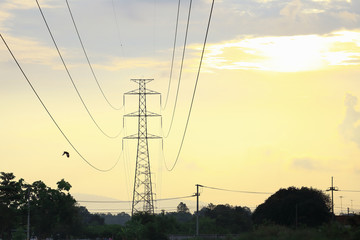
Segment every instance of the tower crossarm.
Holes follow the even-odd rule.
[[[159,94],[161,93],[148,89],[146,89],[143,91],[138,90],[140,89],[137,89],[124,93],[126,95],[141,95],[139,94],[144,95],[142,94],[147,95],[152,95],[150,94],[155,95]]]
[[[161,115],[159,114],[148,111],[144,112],[146,113],[140,113],[139,111],[135,111],[137,112],[134,112],[124,115],[124,117],[138,117],[142,116],[151,117],[161,117]]]
[[[122,139],[124,139],[128,140],[129,139],[141,139],[145,137],[142,137],[137,134],[133,134],[128,136],[127,136]],[[147,134],[147,139],[162,139],[162,137],[152,134],[147,133],[149,134]]]

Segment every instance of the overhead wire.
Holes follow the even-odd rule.
[[[180,6],[181,0],[178,0],[177,13],[176,19],[175,32],[173,48],[172,55],[171,65],[170,70],[170,74],[169,78],[167,91],[166,98],[164,106],[161,106],[163,110],[166,108],[168,101],[171,84],[172,80],[172,76],[174,63],[175,53],[177,37],[178,30],[179,16],[180,10]]]
[[[267,194],[265,195],[273,194],[273,192],[261,192],[251,191],[235,190],[226,189],[222,188],[212,187],[208,186],[200,185],[200,187],[216,190],[231,192],[243,193],[250,194]]]
[[[27,82],[45,110],[57,128],[58,129],[69,144],[74,150],[81,158],[83,160],[90,166],[96,170],[100,171],[101,172],[108,172],[112,170],[118,163],[120,159],[122,151],[121,152],[114,165],[107,169],[101,169],[90,163],[77,149],[72,143],[65,133],[64,132],[60,127],[46,106],[35,89],[27,76],[20,65],[10,48],[5,40],[2,35],[1,33],[0,36],[16,64],[22,73]]]
[[[192,5],[192,0],[190,0],[188,12],[186,28],[184,42],[182,54],[181,64],[180,67],[178,83],[176,92],[175,101],[172,113],[172,115],[169,128],[167,134],[163,137],[167,138],[169,135],[171,131],[173,124],[175,114],[177,105],[179,92],[182,75],[183,68],[185,55],[187,42],[189,25],[190,25],[190,20]]]
[[[125,182],[127,191],[126,192],[128,196],[129,200],[130,199],[130,195],[132,192],[132,190],[130,180],[129,180],[131,175],[130,170],[129,157],[129,152],[128,141],[123,141],[123,146],[125,149],[124,167],[125,175]],[[127,134],[126,127],[125,129],[125,137]],[[129,207],[131,210],[131,203],[129,203]]]
[[[77,202],[82,203],[126,203],[131,202],[129,203],[133,202],[129,200],[128,201],[118,200],[77,200]],[[188,196],[173,197],[169,198],[157,199],[157,201],[167,201],[172,200],[183,199],[195,197],[195,195],[186,195]]]
[[[343,190],[339,189],[338,191],[347,192],[360,192],[360,190]]]
[[[180,145],[175,161],[172,167],[170,168],[167,167],[167,165],[165,165],[167,170],[170,171],[172,171],[175,167],[178,161],[182,148],[186,134],[191,114],[194,101],[198,83],[201,68],[205,50],[206,45],[209,31],[212,16],[214,5],[214,1],[216,0],[212,0],[208,21],[206,31],[203,45],[201,54],[200,61],[197,73],[194,90],[193,91],[191,102],[188,114],[184,131]]]
[[[118,21],[118,17],[116,11],[116,6],[115,8],[114,0],[112,0],[112,5],[115,21],[117,29],[120,45],[122,55],[124,56],[123,41],[121,39],[120,29]]]
[[[93,122],[100,131],[101,132],[107,137],[110,138],[115,138],[119,137],[122,132],[123,128],[116,134],[114,135],[110,135],[108,134],[104,131],[103,130],[95,120],[85,103],[74,81],[66,64],[64,60],[57,44],[53,35],[47,22],[44,14],[38,1],[39,0],[35,0],[37,4],[39,10],[42,16],[44,22],[50,35],[53,42],[60,58],[65,69],[69,78],[70,78],[72,84],[79,98],[88,114]]]
[[[89,59],[88,55],[86,51],[80,34],[71,10],[68,0],[66,0],[66,4],[70,15],[72,20],[73,25],[75,29],[84,54],[86,58],[88,64],[94,78],[101,93],[104,98],[110,107],[114,109],[115,110],[119,110],[123,109],[124,104],[120,107],[116,107],[112,104],[111,103],[106,96],[99,82],[92,66]]]

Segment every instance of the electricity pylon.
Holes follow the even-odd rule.
[[[137,150],[133,195],[132,208],[132,216],[136,213],[142,212],[150,214],[154,214],[154,208],[151,176],[150,159],[149,154],[148,139],[161,139],[161,137],[148,133],[147,125],[147,117],[160,117],[161,115],[151,112],[147,110],[147,95],[156,95],[161,93],[146,89],[146,84],[152,81],[154,79],[130,79],[139,85],[138,89],[125,93],[127,95],[139,95],[139,102],[138,111],[125,115],[125,117],[138,117],[138,133],[123,138],[126,139],[138,139]]]

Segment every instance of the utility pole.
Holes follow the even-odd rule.
[[[295,227],[297,230],[298,226],[298,205],[296,202],[295,209]]]
[[[27,223],[27,240],[30,240],[30,188],[29,186],[27,190],[28,204],[27,202],[28,208]]]
[[[342,200],[343,196],[338,196],[340,197],[341,209],[341,214],[343,214],[342,204]]]
[[[133,192],[132,211],[132,215],[142,212],[143,213],[154,214],[154,209],[151,174],[150,161],[148,143],[148,139],[161,139],[161,137],[148,133],[147,124],[147,117],[160,117],[161,115],[147,111],[147,95],[158,95],[159,93],[146,88],[146,84],[154,80],[152,79],[130,79],[138,84],[139,88],[124,94],[127,95],[138,95],[139,102],[138,111],[125,115],[125,117],[138,117],[138,133],[123,138],[126,139],[138,139],[137,150],[134,185]]]
[[[338,188],[333,186],[333,177],[331,177],[331,187],[326,190],[327,191],[331,191],[331,194],[332,198],[331,196],[332,202],[331,208],[332,210],[332,218],[334,219],[335,216],[334,211],[334,200],[333,193],[334,191],[338,191]]]
[[[199,191],[199,187],[203,187],[202,185],[196,184],[197,190],[196,194],[197,198],[196,216],[196,236],[199,236],[199,198],[200,194]]]

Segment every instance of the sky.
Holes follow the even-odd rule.
[[[122,116],[137,110],[137,98],[123,94],[138,87],[131,79],[144,78],[155,79],[146,86],[162,94],[148,97],[148,110],[163,115],[149,119],[148,132],[163,137],[163,140],[148,140],[154,195],[157,200],[156,210],[174,211],[179,201],[185,201],[193,212],[196,199],[190,198],[167,201],[161,199],[190,196],[196,192],[196,184],[230,190],[274,193],[281,188],[294,187],[311,187],[325,191],[331,184],[331,176],[340,191],[333,193],[336,213],[351,211],[360,212],[360,193],[348,190],[360,191],[360,0],[215,0],[214,8],[201,70],[196,86],[196,81],[211,3],[211,0],[193,0],[185,49],[183,53],[189,1],[181,1],[173,67],[171,69],[178,1],[172,0],[67,0],[87,55],[99,84],[95,80],[81,46],[65,0],[39,0],[42,11],[67,68],[67,72],[61,60],[35,1],[1,0],[0,5],[0,31],[32,85],[54,119],[72,144],[90,164],[100,169],[108,169],[117,164],[110,172],[102,172],[94,169],[81,158],[63,136],[39,101],[4,44],[0,41],[0,91],[1,171],[14,173],[17,178],[23,178],[29,183],[40,179],[53,188],[63,178],[72,185],[71,193],[80,201],[93,200],[122,200],[124,204],[94,204],[79,202],[94,212],[130,212],[136,157],[136,140],[122,140],[126,136],[137,133],[136,119]],[[265,201],[269,194],[242,193],[201,188],[201,206],[213,203],[254,208]],[[189,123],[179,157],[176,162],[195,86],[196,90]],[[107,135],[120,137],[108,139],[97,127],[91,119],[88,112]],[[70,159],[62,155],[63,151],[70,152]],[[176,163],[173,171],[167,171]]]

